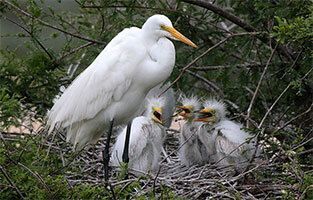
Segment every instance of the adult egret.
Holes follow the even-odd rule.
[[[149,172],[155,172],[158,168],[158,164],[161,154],[163,143],[165,136],[165,129],[162,124],[163,124],[163,116],[164,98],[154,98],[148,100],[147,109],[144,116],[140,116],[133,119],[131,129],[129,144],[129,161],[128,166],[136,171],[148,173]],[[112,166],[120,166],[122,160],[122,156],[124,148],[127,128],[125,127],[122,131],[118,136],[116,142],[113,147],[111,159]]]
[[[225,104],[219,101],[213,99],[211,100],[207,100],[204,104],[204,109],[200,110],[199,113],[200,114],[196,120],[205,123],[203,127],[200,132],[199,138],[203,144],[208,147],[212,147],[208,150],[208,154],[213,154],[212,161],[217,162],[218,165],[223,167],[233,165],[238,173],[246,167],[254,152],[256,147],[255,142],[252,138],[246,131],[242,130],[242,125],[229,120],[225,117],[226,111]]]
[[[179,40],[193,47],[197,46],[175,29],[174,29],[170,20],[165,15],[155,15],[147,19],[141,28],[134,27],[125,29],[116,36],[110,42],[92,63],[77,77],[56,102],[48,114],[48,118],[47,125],[50,126],[49,133],[56,127],[67,128],[67,140],[73,143],[76,150],[81,149],[88,144],[96,142],[104,132],[108,129],[107,141],[104,153],[104,158],[106,177],[108,177],[109,147],[111,133],[114,123],[115,125],[127,122],[139,108],[149,90],[167,79],[172,72],[175,61],[175,49],[173,44],[168,38]]]
[[[191,46],[196,47],[196,45],[173,28],[171,21],[165,15],[154,15],[145,22],[141,29],[134,27],[125,29],[114,38],[91,64],[87,69],[80,74],[64,92],[54,105],[48,114],[49,133],[57,126],[68,128],[67,133],[67,140],[72,142],[78,150],[87,144],[96,142],[110,122],[114,119],[114,124],[120,124],[127,121],[138,109],[148,91],[153,87],[167,79],[171,73],[175,62],[175,50],[172,42],[166,38],[179,40]]]
[[[192,97],[188,98],[183,96],[181,100],[182,106],[178,106],[179,109],[178,114],[183,117],[186,122],[182,125],[180,141],[181,146],[179,154],[181,160],[184,164],[188,166],[198,164],[203,164],[207,161],[207,156],[205,156],[205,148],[199,139],[198,133],[202,123],[193,121],[195,117],[195,112],[200,109],[201,105],[199,101],[196,97]]]

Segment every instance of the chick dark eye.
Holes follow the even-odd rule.
[[[182,110],[186,113],[190,113],[191,111],[188,109],[184,109]]]
[[[161,114],[159,112],[155,111],[154,110],[153,114],[156,118],[160,120],[161,118]]]
[[[214,115],[211,113],[206,113],[204,114],[208,117],[212,117]]]

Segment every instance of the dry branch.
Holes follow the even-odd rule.
[[[169,87],[164,90],[159,96],[163,95],[166,91],[174,85],[183,75],[186,71],[188,69],[191,67],[199,60],[210,52],[223,44],[230,39],[234,37],[239,36],[252,35],[252,36],[260,34],[260,32],[242,32],[244,33],[240,33],[232,34],[228,36],[211,47],[209,48],[200,55],[194,59],[188,64],[183,68],[179,71],[181,71],[179,75],[176,78],[169,86]]]
[[[50,28],[57,30],[63,33],[79,39],[84,40],[86,41],[100,44],[105,45],[106,43],[104,42],[89,38],[85,36],[76,34],[65,30],[50,24],[49,23],[44,21],[40,19],[35,17],[29,13],[15,5],[10,2],[6,0],[3,0],[3,2],[18,12],[28,17],[37,21],[43,25]]]
[[[258,30],[237,16],[229,12],[218,6],[213,4],[206,0],[181,0],[184,2],[199,6],[207,9],[223,17],[236,24],[245,30],[249,32],[257,32]],[[288,48],[284,46],[278,44],[274,39],[269,37],[269,35],[265,36],[259,35],[255,36],[261,41],[267,45],[269,46],[271,44],[274,46],[278,45],[277,48],[280,54],[281,54],[289,60],[294,60],[294,56]]]
[[[264,78],[267,71],[269,65],[273,57],[276,50],[277,46],[272,50],[272,52],[267,62],[265,67],[264,68],[260,78],[257,86],[254,93],[253,92],[253,96],[250,102],[247,112],[247,118],[250,118],[251,110],[252,112],[252,107],[255,101],[256,97],[258,93],[262,82]],[[249,121],[247,121],[247,128],[249,128]]]

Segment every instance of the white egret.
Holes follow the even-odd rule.
[[[175,62],[175,50],[172,42],[166,38],[176,39],[196,48],[196,45],[173,28],[171,21],[166,16],[160,15],[154,15],[147,20],[141,29],[134,27],[125,29],[114,38],[91,64],[87,69],[80,74],[64,92],[54,105],[48,114],[49,133],[57,126],[68,128],[67,133],[67,140],[72,142],[78,150],[87,144],[96,142],[110,122],[113,118],[116,125],[127,121],[138,109],[148,91],[153,87],[167,79],[171,73]]]
[[[200,121],[205,123],[201,130],[199,137],[201,141],[204,145],[208,147],[208,154],[213,154],[212,161],[217,162],[218,165],[223,167],[233,165],[238,173],[244,169],[245,169],[255,150],[255,141],[253,140],[251,135],[242,129],[242,125],[235,122],[231,121],[225,117],[226,111],[225,104],[219,101],[213,99],[211,100],[207,100],[204,104],[204,109],[199,111],[200,115],[195,121]]]
[[[186,98],[188,97],[182,97],[180,101],[181,101],[182,105],[177,108],[181,109],[177,112],[184,118],[185,122],[182,127],[180,141],[181,147],[179,151],[179,155],[181,160],[185,165],[189,166],[197,164],[204,164],[208,158],[205,156],[205,148],[199,139],[198,133],[202,123],[193,121],[195,117],[195,112],[199,110],[201,106],[200,101],[195,97]]]
[[[154,98],[148,100],[147,109],[144,116],[140,116],[133,119],[130,131],[129,150],[129,160],[128,167],[138,172],[155,172],[158,168],[159,164],[158,164],[161,154],[163,143],[165,136],[165,129],[162,124],[163,116],[164,98]],[[127,128],[125,127],[122,131],[118,136],[116,142],[113,147],[111,159],[112,166],[120,166],[122,162],[122,159],[125,142]]]
[[[115,125],[127,122],[139,108],[149,90],[167,79],[172,72],[175,61],[175,49],[173,43],[168,38],[179,40],[193,47],[197,46],[175,29],[174,29],[170,20],[165,15],[155,15],[147,19],[141,28],[134,27],[125,29],[112,39],[102,52],[98,56],[70,85],[56,102],[48,114],[48,118],[47,125],[50,126],[49,133],[56,127],[67,128],[67,140],[73,143],[76,150],[82,149],[85,145],[96,142],[104,132],[108,129],[107,143],[104,152],[105,177],[108,178],[109,144],[113,125]]]

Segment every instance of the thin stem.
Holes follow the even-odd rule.
[[[259,91],[261,84],[264,78],[267,71],[269,65],[271,61],[276,50],[277,45],[272,51],[272,52],[267,62],[265,67],[264,68],[260,78],[257,86],[254,93],[249,105],[247,112],[247,117],[246,117],[247,119],[251,117],[250,116],[252,109],[254,103],[257,95]],[[247,121],[247,128],[249,128],[249,121]]]
[[[242,32],[244,33],[239,33],[230,35],[225,38],[211,47],[209,48],[204,52],[193,60],[182,69],[179,71],[181,71],[180,73],[172,83],[159,95],[159,97],[162,95],[178,81],[183,75],[186,71],[188,69],[192,66],[199,60],[210,52],[216,48],[220,46],[230,39],[231,38],[238,36],[251,35],[256,35],[261,33],[259,32]]]
[[[21,198],[21,199],[25,199],[25,198],[21,192],[11,179],[5,170],[3,166],[0,165],[0,169],[2,173],[12,187],[13,188],[14,188]]]
[[[43,25],[53,29],[57,30],[61,32],[72,36],[80,39],[95,43],[102,44],[107,44],[104,42],[100,41],[88,38],[89,37],[84,36],[69,32],[65,30],[50,24],[40,19],[35,17],[29,13],[18,7],[11,3],[6,0],[3,0],[4,4],[5,3],[14,9],[18,11],[22,14],[28,17],[37,21]]]

